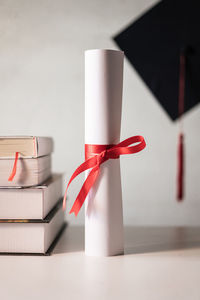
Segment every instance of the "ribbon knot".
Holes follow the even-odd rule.
[[[116,151],[116,147],[112,147],[112,148],[108,150],[109,155],[108,153],[110,159],[118,159],[119,157],[119,156]]]
[[[146,146],[145,139],[141,136],[133,136],[121,142],[116,145],[93,145],[85,144],[85,160],[75,171],[72,175],[68,183],[65,193],[63,201],[63,210],[66,206],[66,200],[68,188],[71,183],[78,175],[87,170],[91,168],[91,170],[82,187],[69,213],[74,213],[76,217],[81,208],[90,190],[96,181],[99,175],[100,169],[100,165],[109,159],[119,159],[120,155],[131,154],[139,152],[143,150]],[[129,147],[130,145],[136,143],[136,145]]]
[[[107,155],[107,150],[102,151],[98,156],[97,154],[97,165],[100,166],[101,164],[107,160],[108,160]]]

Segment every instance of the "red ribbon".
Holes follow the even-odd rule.
[[[85,155],[86,159],[85,162],[80,165],[75,171],[71,177],[68,183],[65,193],[63,201],[63,209],[67,208],[66,207],[66,200],[68,188],[71,183],[78,175],[87,170],[92,168],[81,189],[70,211],[70,214],[73,213],[77,216],[87,196],[87,195],[97,179],[99,175],[100,169],[100,165],[106,161],[110,159],[118,159],[120,155],[131,154],[136,153],[141,151],[145,148],[146,144],[144,138],[141,136],[133,136],[115,145],[91,145],[85,144]],[[130,145],[134,144],[137,143],[137,145],[131,146]]]
[[[15,159],[12,171],[8,179],[8,181],[12,181],[14,178],[16,174],[17,169],[17,165],[19,154],[19,152],[16,152],[15,155]]]

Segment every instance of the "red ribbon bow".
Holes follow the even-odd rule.
[[[70,211],[70,214],[73,213],[77,216],[86,198],[88,193],[93,185],[97,179],[100,171],[100,165],[106,161],[110,159],[118,159],[120,155],[137,153],[141,151],[145,148],[146,144],[144,138],[141,136],[133,136],[115,145],[90,145],[86,144],[85,147],[86,161],[77,168],[71,177],[68,183],[65,193],[63,201],[63,210],[66,206],[66,201],[67,191],[70,184],[79,174],[91,168],[92,168],[81,189]],[[134,146],[129,146],[136,143],[139,143]]]

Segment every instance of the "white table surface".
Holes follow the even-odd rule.
[[[169,228],[125,227],[125,255],[105,258],[86,257],[83,250],[84,246],[84,229],[81,227],[71,227],[69,226],[63,234],[55,249],[53,254],[49,257],[35,256],[0,256],[0,299],[3,300],[30,300],[43,299],[52,300],[71,299],[104,300],[111,299],[116,300],[120,299],[153,300],[169,300],[176,299],[200,300],[200,229],[196,228]]]

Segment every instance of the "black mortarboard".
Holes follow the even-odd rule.
[[[200,0],[163,0],[156,5],[114,38],[116,42],[123,51],[131,63],[172,119],[174,120],[181,114],[178,109],[179,97],[180,55],[181,51],[185,56],[185,88],[184,111],[185,112],[194,107],[200,100]]]

